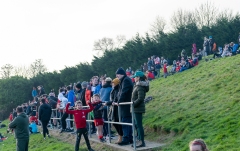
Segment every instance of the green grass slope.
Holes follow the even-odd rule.
[[[147,104],[146,113],[143,120],[145,125],[147,138],[157,141],[167,143],[163,150],[170,151],[184,151],[188,150],[188,143],[195,138],[203,138],[207,143],[211,151],[236,151],[240,150],[240,119],[239,121],[240,113],[240,62],[240,55],[231,57],[212,60],[207,62],[203,61],[196,67],[186,71],[170,76],[166,79],[163,78],[152,81],[150,85],[150,92],[146,95],[155,97],[153,101]]]
[[[40,134],[32,134],[30,135],[29,148],[30,151],[55,151],[53,150],[62,151],[74,151],[74,145],[69,143],[66,143],[58,139],[51,137],[53,138],[46,138],[48,139],[44,140],[42,134],[38,133]],[[7,134],[6,132],[7,128],[1,128],[0,131],[1,134],[8,137],[8,139],[3,141],[4,142],[0,142],[0,151],[12,151],[16,150],[16,140],[15,140],[13,135],[11,134]],[[82,146],[81,145],[80,150],[88,151],[87,150],[86,145]],[[2,122],[7,125],[8,124],[7,121]]]

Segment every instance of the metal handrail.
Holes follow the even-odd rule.
[[[118,103],[118,108],[119,122],[113,122],[108,119],[108,121],[104,121],[104,123],[108,123],[109,143],[111,143],[111,137],[110,124],[114,124],[125,125],[132,126],[133,138],[133,147],[134,151],[136,150],[136,145],[135,128],[134,113],[134,109],[133,102],[121,102],[123,103]],[[132,113],[132,123],[127,123],[121,122],[121,113],[120,106],[122,105],[131,105],[132,110],[131,115]],[[90,113],[88,113],[86,122],[94,122],[94,120],[90,120]],[[91,139],[91,125],[90,123],[88,124],[89,130],[89,135]],[[52,117],[51,119],[61,120],[60,119],[62,118],[56,118]],[[56,111],[56,116],[57,114],[58,109],[53,109],[51,110]],[[107,105],[107,116],[108,114],[109,108]],[[65,119],[69,121],[75,121],[72,119]],[[89,106],[82,106],[85,108],[89,108]],[[58,122],[57,123],[58,125]]]

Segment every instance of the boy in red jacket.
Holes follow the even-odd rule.
[[[71,103],[69,101],[66,107],[66,113],[75,115],[74,116],[74,119],[77,130],[77,135],[75,147],[75,151],[79,151],[79,149],[81,137],[83,135],[87,146],[89,151],[94,151],[91,147],[89,142],[87,130],[86,125],[86,118],[87,114],[93,110],[93,107],[91,103],[89,102],[88,104],[90,108],[88,109],[83,109],[82,106],[82,102],[80,101],[76,101],[75,106],[76,109],[74,110],[69,110],[69,107]]]

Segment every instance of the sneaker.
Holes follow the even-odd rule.
[[[60,132],[61,133],[65,132],[66,130],[65,129],[61,129]]]
[[[145,147],[145,145],[146,147],[145,142],[141,142],[140,144],[136,145],[136,148]]]
[[[48,138],[52,137],[48,134],[48,136],[47,134]]]
[[[103,143],[107,141],[103,138],[101,138],[100,141],[101,142]]]
[[[46,139],[44,136],[44,141]]]
[[[66,129],[66,132],[73,132],[75,130],[73,129]]]

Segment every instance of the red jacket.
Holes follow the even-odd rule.
[[[153,79],[155,78],[153,73],[152,72],[148,72],[148,73],[147,77]]]
[[[87,102],[91,100],[91,90],[86,90],[85,95],[85,100],[87,105],[89,104]]]
[[[86,128],[86,123],[87,113],[91,112],[93,109],[93,107],[91,103],[89,103],[89,107],[90,107],[89,109],[75,110],[70,110],[68,109],[70,105],[71,104],[67,104],[66,109],[66,113],[71,114],[75,115],[74,116],[74,118],[75,124],[77,129],[82,128]]]
[[[9,119],[11,122],[13,120],[13,116],[14,115],[10,114]]]

